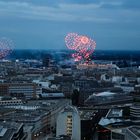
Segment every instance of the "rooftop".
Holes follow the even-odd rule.
[[[8,120],[6,121],[10,120],[11,122],[11,120],[19,122],[30,123],[35,123],[35,122],[40,120],[42,116],[46,115],[52,111],[57,109],[59,107],[64,106],[69,103],[69,100],[65,99],[61,99],[57,100],[39,100],[29,101],[23,106],[24,105],[20,106],[11,106],[11,108],[10,109],[6,109],[8,108],[6,106],[2,108],[1,108],[4,112],[4,110],[8,110],[7,112],[6,114],[0,116],[0,120]],[[11,109],[14,109],[12,112]]]
[[[117,93],[109,92],[102,92],[95,95],[98,96],[111,96],[116,94]]]
[[[117,123],[118,122],[122,122],[122,120],[121,119],[117,119],[111,118],[112,119],[105,118],[101,118],[100,123],[99,121],[99,125],[106,126],[110,124]]]
[[[95,117],[97,110],[80,110],[80,114],[81,120],[91,120],[94,115]]]
[[[65,107],[62,111],[62,113],[67,112],[79,113],[76,107],[75,106],[71,106],[69,105]]]
[[[114,109],[110,109],[107,115],[108,119],[109,118],[113,117],[111,118],[117,118],[122,117],[122,114],[123,110],[118,108]]]
[[[0,122],[0,140],[9,140],[13,135],[15,133],[24,125],[22,123],[8,122]]]
[[[7,128],[3,128],[3,126],[0,126],[0,137],[3,137],[5,134],[7,130]]]
[[[140,139],[140,127],[138,126],[132,126],[128,128],[130,131]]]

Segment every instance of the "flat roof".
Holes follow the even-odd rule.
[[[95,113],[98,111],[96,110],[80,110],[80,116],[81,120],[91,120],[94,115],[95,117]]]
[[[13,135],[15,133],[23,126],[23,123],[8,122],[0,122],[0,126],[4,127],[3,128],[3,132],[2,133],[0,132],[1,133],[0,138],[0,140],[9,140]]]
[[[57,108],[67,104],[68,102],[69,104],[69,100],[67,99],[61,99],[57,100],[41,100],[35,101],[37,100],[28,101],[28,104],[27,102],[23,108],[23,104],[22,106],[12,106],[13,108],[17,107],[17,108],[13,110],[15,111],[10,113],[11,109],[12,109],[14,108],[9,109],[9,112],[8,110],[6,115],[5,113],[4,119],[2,115],[0,117],[1,120],[14,120],[20,122],[35,122],[39,120],[43,116],[49,114],[50,111],[57,109]],[[7,107],[1,109],[4,110],[2,111],[7,110]],[[39,108],[36,108],[37,107]]]
[[[3,137],[7,130],[7,128],[3,128],[3,126],[0,126],[0,137]]]

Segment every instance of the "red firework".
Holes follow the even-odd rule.
[[[0,38],[0,59],[4,58],[12,52],[12,49],[14,45],[13,44],[12,40],[5,38]]]
[[[89,62],[90,58],[90,57],[94,51],[96,46],[96,42],[90,38],[86,36],[80,35],[79,35],[76,33],[69,33],[65,38],[65,42],[67,47],[72,50],[73,50],[77,51],[73,54],[72,53],[72,57],[76,60],[74,61],[80,61]]]

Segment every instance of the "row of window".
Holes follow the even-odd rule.
[[[67,135],[71,135],[70,136],[72,135],[72,117],[73,116],[69,115],[67,117]]]

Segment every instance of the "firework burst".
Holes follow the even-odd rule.
[[[86,36],[82,35],[78,35],[77,33],[69,33],[65,38],[65,42],[67,47],[69,47],[67,48],[73,50],[76,52],[72,54],[72,58],[73,57],[75,61],[80,61],[86,63],[84,62],[88,63],[90,60],[90,58],[94,51],[96,46],[96,42],[90,38]]]
[[[14,45],[12,40],[5,38],[0,38],[0,59],[4,58],[12,52],[12,49]]]

